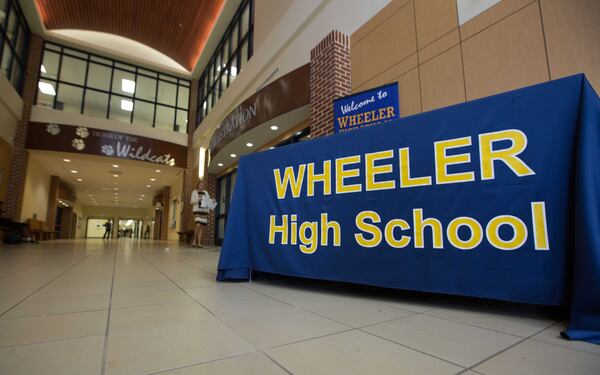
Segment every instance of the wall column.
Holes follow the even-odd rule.
[[[310,76],[310,119],[311,137],[319,137],[332,134],[334,130],[333,115],[333,100],[351,94],[350,45],[349,37],[334,29],[318,44],[311,51]]]
[[[190,98],[188,110],[188,129],[187,152],[187,160],[186,169],[184,172],[184,177],[182,189],[182,211],[180,221],[180,231],[183,232],[194,228],[191,200],[191,194],[195,187],[195,181],[197,180],[195,170],[195,156],[193,144],[193,136],[196,126],[197,100],[197,94],[198,80],[191,81],[189,97]]]
[[[162,207],[161,225],[160,240],[168,240],[169,224],[170,197],[170,187],[166,186],[163,190],[162,197],[162,202],[163,209]]]
[[[20,220],[27,168],[28,156],[25,148],[27,132],[32,106],[34,102],[37,91],[37,83],[43,49],[43,40],[39,35],[31,34],[29,41],[28,53],[24,77],[22,97],[24,103],[23,108],[22,118],[17,125],[16,133],[13,141],[12,156],[11,164],[8,179],[8,189],[6,197],[5,211],[8,218],[19,222]]]
[[[215,244],[216,217],[216,213],[215,210],[210,210],[208,217],[208,224],[204,229],[201,241],[201,244],[211,246]],[[212,199],[217,199],[216,195],[217,185],[217,178],[215,174],[210,173],[206,174],[203,183],[203,189],[207,191]]]

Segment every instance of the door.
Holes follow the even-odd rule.
[[[224,239],[227,217],[230,206],[236,179],[237,171],[234,171],[222,177],[217,181],[217,206],[215,210],[215,226],[216,224],[215,233],[215,242],[218,246],[222,245],[223,239]]]

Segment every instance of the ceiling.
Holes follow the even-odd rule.
[[[181,175],[183,169],[162,165],[154,165],[150,163],[97,156],[45,151],[28,150],[30,156],[52,175],[58,176],[61,181],[73,189],[77,196],[77,201],[84,205],[91,206],[102,206],[140,208],[148,208],[152,206],[152,199],[153,195],[160,193],[165,186],[173,185]],[[64,158],[71,161],[65,162]]]
[[[41,21],[46,30],[83,30],[113,34],[136,41],[152,48],[171,58],[185,68],[188,72],[193,70],[207,42],[214,25],[222,10],[225,0],[181,0],[175,1],[153,0],[45,0],[35,0]]]

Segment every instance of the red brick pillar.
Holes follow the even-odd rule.
[[[194,228],[191,200],[191,194],[195,187],[195,182],[197,181],[196,170],[194,163],[195,159],[193,144],[193,134],[196,127],[197,99],[197,90],[198,80],[193,80],[190,87],[188,117],[188,122],[187,161],[187,165],[184,176],[182,191],[182,203],[183,203],[180,221],[180,231],[184,232],[185,231]]]
[[[208,216],[208,224],[205,228],[201,240],[202,244],[207,245],[215,245],[216,223],[216,213],[213,209]],[[207,191],[212,199],[217,199],[216,195],[217,187],[217,179],[216,175],[210,173],[205,176],[203,183],[203,189]]]
[[[312,137],[319,137],[332,134],[334,129],[333,116],[333,100],[350,94],[351,90],[350,47],[349,37],[334,29],[320,43],[311,50],[310,77],[310,104],[311,108],[310,123]]]
[[[13,220],[20,221],[28,159],[25,147],[26,143],[27,130],[30,118],[32,106],[34,102],[37,90],[37,83],[43,49],[43,39],[38,35],[32,33],[29,42],[28,54],[24,76],[22,98],[24,103],[21,121],[18,123],[13,143],[12,156],[11,164],[8,179],[8,188],[5,207],[6,215]]]

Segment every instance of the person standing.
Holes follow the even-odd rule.
[[[195,228],[192,243],[192,247],[196,247],[201,248],[202,235],[204,229],[208,224],[208,216],[209,210],[214,208],[216,202],[210,198],[209,192],[202,190],[202,180],[200,180],[197,185],[196,189],[192,191],[191,198],[192,209],[194,216]]]
[[[144,236],[144,239],[149,239],[150,237],[150,224],[146,224]]]
[[[103,236],[103,239],[107,239],[111,237],[112,225],[110,218],[104,225],[105,229],[105,232]]]

